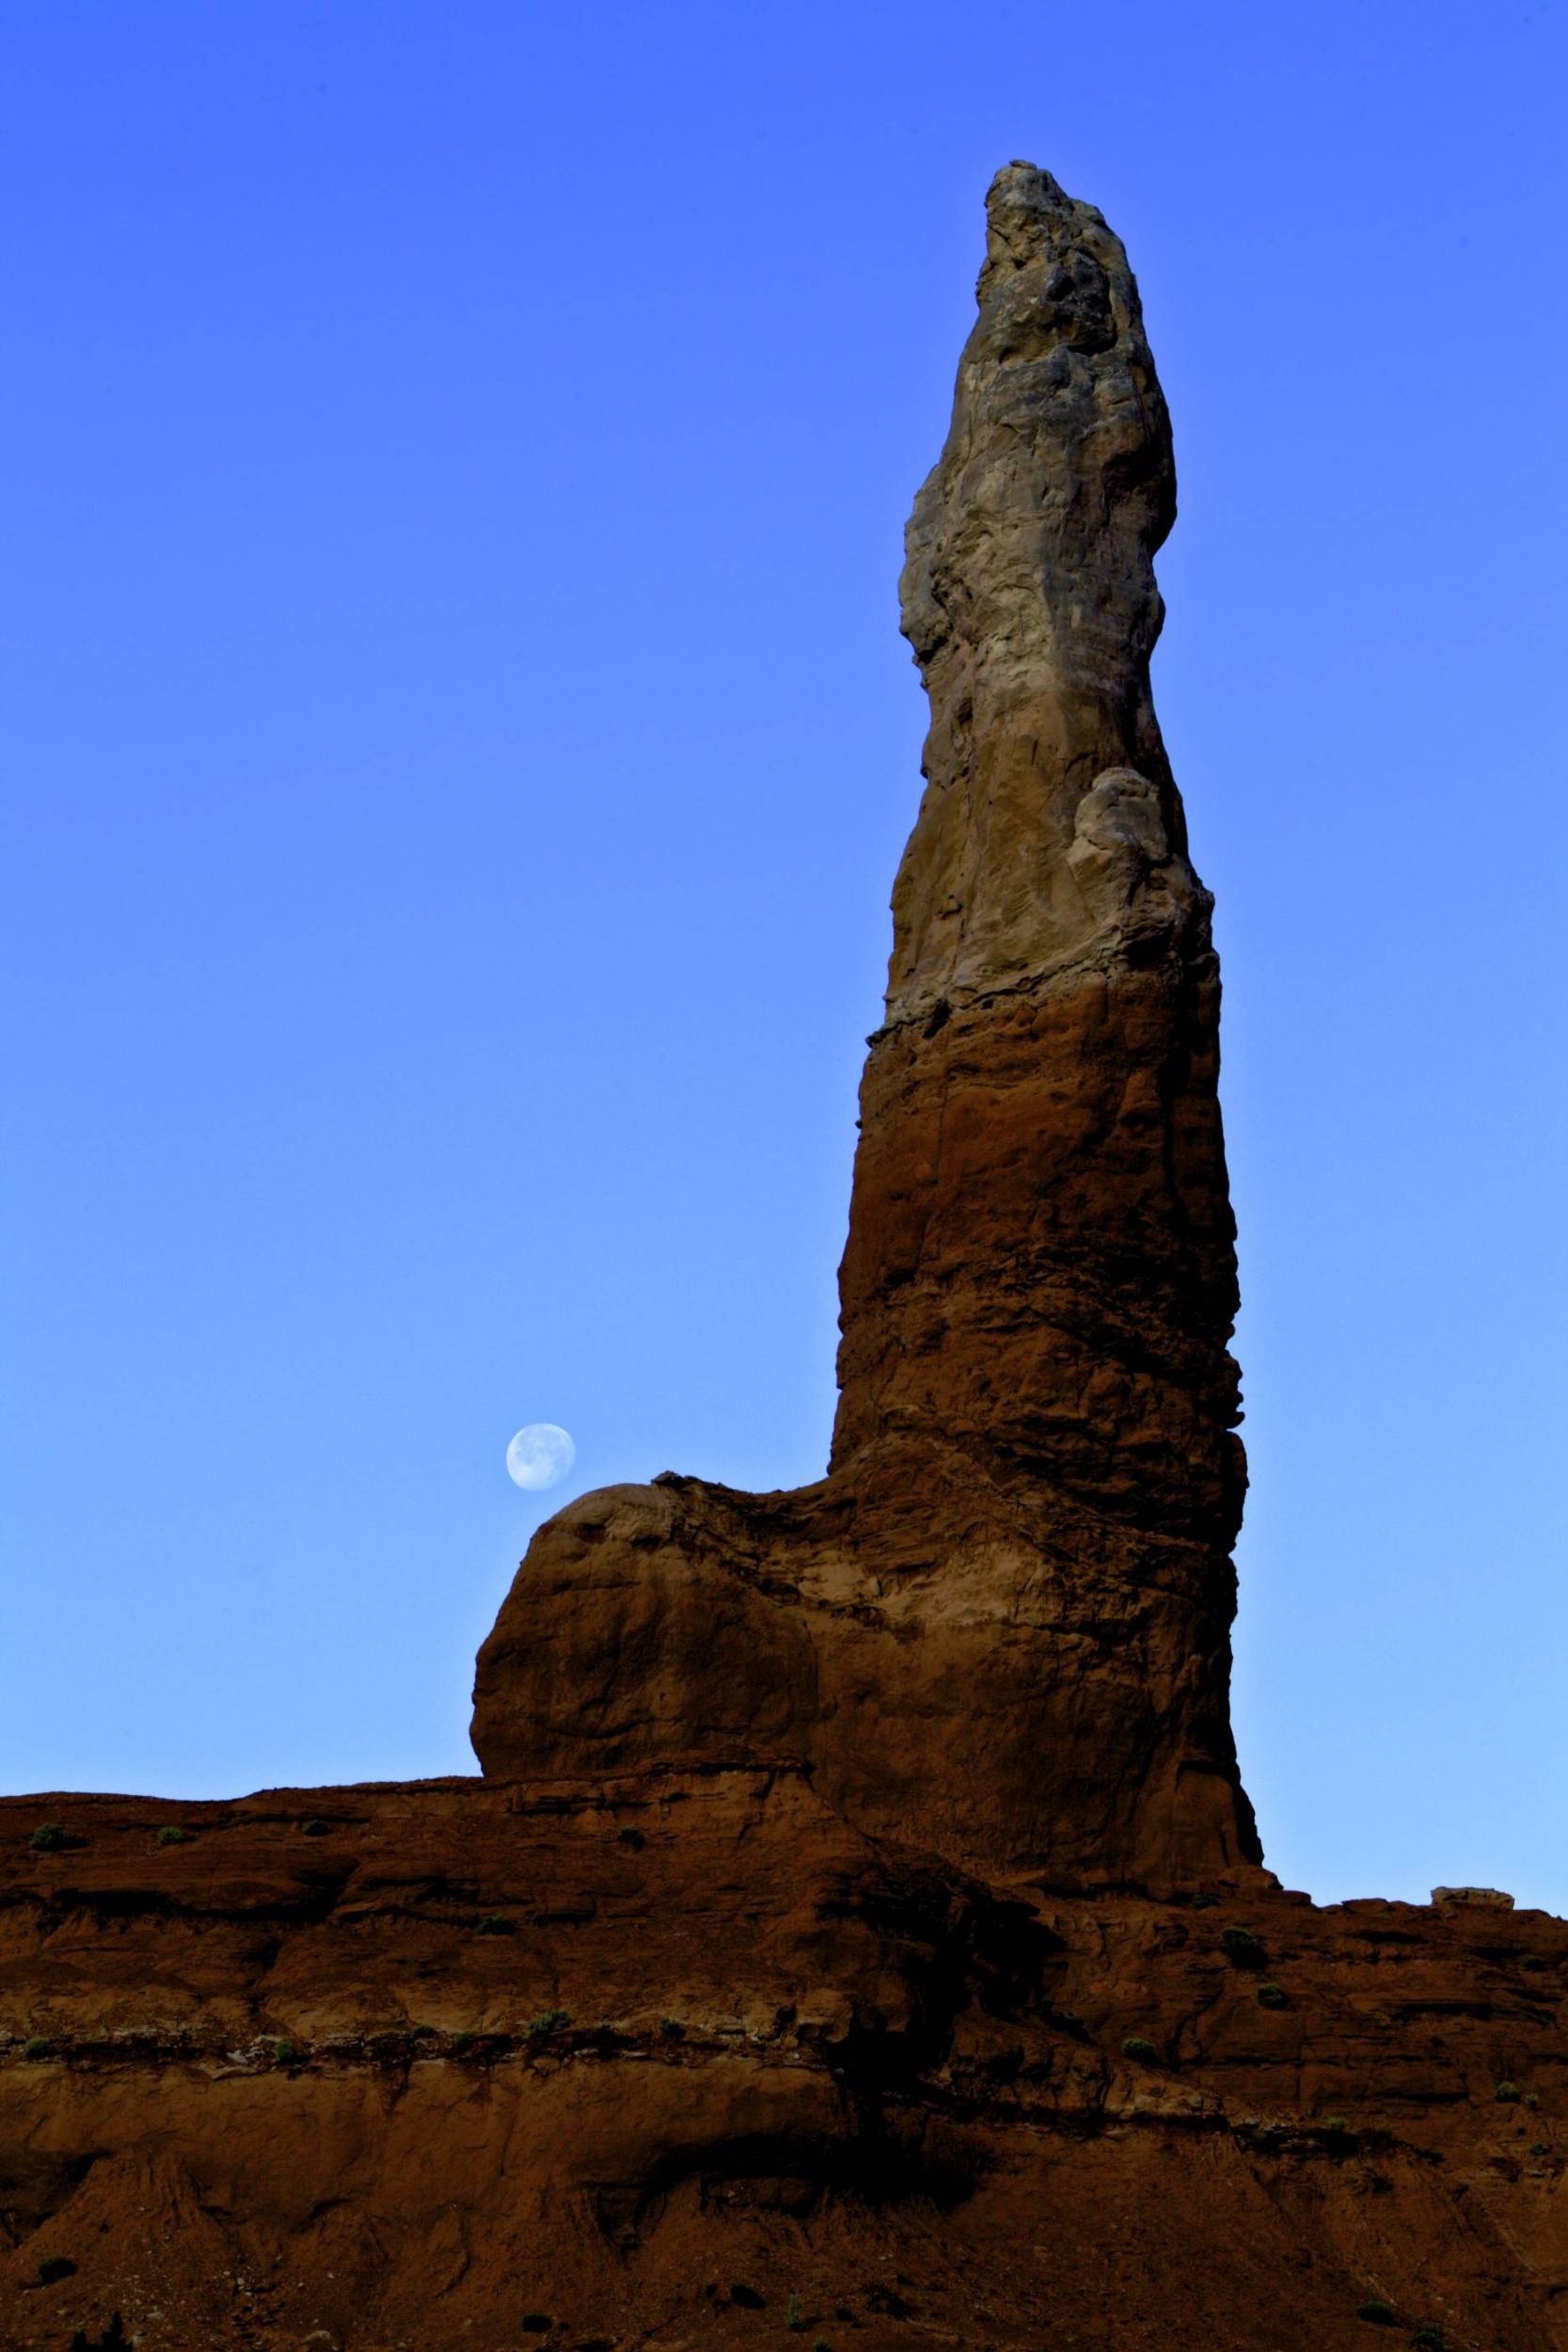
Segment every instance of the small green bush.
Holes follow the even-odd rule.
[[[1356,2316],[1363,2321],[1383,2326],[1395,2324],[1395,2313],[1391,2306],[1380,2298],[1373,2297],[1363,2302],[1357,2308]]]
[[[1411,2339],[1412,2348],[1418,2348],[1418,2352],[1446,2352],[1447,2339],[1444,2329],[1440,2326],[1429,2324],[1417,2328]]]
[[[159,1847],[164,1848],[180,1846],[191,1841],[190,1833],[181,1826],[169,1824],[159,1828],[156,1835],[156,1842]]]
[[[1549,2155],[1551,2152],[1549,2144],[1539,2141],[1530,2145],[1528,2153],[1532,2157],[1540,2158]]]
[[[1222,1949],[1233,1966],[1243,1969],[1259,1969],[1266,1964],[1267,1951],[1260,1939],[1249,1931],[1229,1926],[1222,1931],[1220,1940]]]
[[[1134,2035],[1124,2038],[1120,2045],[1123,2056],[1144,2064],[1155,2062],[1158,2055],[1154,2045],[1144,2037]]]
[[[23,2056],[25,2060],[37,2061],[46,2058],[52,2054],[53,2044],[45,2036],[32,2036],[25,2041],[23,2047]]]
[[[1212,1890],[1200,1890],[1194,1893],[1191,1898],[1190,1907],[1196,1909],[1212,1909],[1218,1906],[1219,1896]]]
[[[1526,2108],[1533,2111],[1538,2110],[1540,2102],[1537,2094],[1533,2092],[1528,2092],[1524,2094],[1523,2103]]]
[[[45,2285],[55,2284],[76,2274],[77,2265],[71,2258],[60,2256],[44,2257],[38,2265],[38,2273],[40,2283]]]
[[[785,2313],[785,2328],[791,2331],[799,2331],[802,2325],[802,2312],[801,2299],[799,2293],[792,2292],[787,2300]]]
[[[275,2059],[280,2065],[286,2066],[297,2062],[301,2055],[297,2046],[292,2040],[285,2038],[278,2041],[275,2045]]]
[[[473,2042],[475,2036],[471,2030],[461,2029],[452,2033],[451,2040],[451,2046],[454,2053],[460,2053],[465,2050]]]
[[[501,1915],[486,1915],[478,1920],[475,1932],[483,1936],[510,1936],[516,1932],[515,1923],[508,1916]]]
[[[330,1833],[330,1825],[328,1821],[318,1817],[307,1820],[302,1825],[302,1835],[312,1838],[324,1836]]]
[[[1510,2105],[1520,2103],[1521,2094],[1516,2085],[1507,2079],[1497,2083],[1495,2088],[1494,2098],[1497,2103]]]
[[[526,2023],[524,2029],[527,2038],[531,2042],[543,2041],[572,2023],[571,2014],[563,2010],[546,2010]]]
[[[677,2042],[684,2040],[686,2031],[684,2025],[676,2019],[666,2017],[660,2023],[659,2031],[661,2038],[672,2042]]]
[[[1263,2008],[1279,2010],[1289,2006],[1289,1997],[1284,1988],[1274,1982],[1265,1982],[1257,1987],[1257,1999]]]
[[[75,1842],[61,1823],[51,1822],[39,1825],[32,1832],[28,1840],[31,1851],[41,1853],[65,1851]]]
[[[1348,2135],[1349,2125],[1346,2118],[1339,2115],[1331,2115],[1321,2120],[1320,2127],[1324,2133],[1336,2137],[1343,2137]]]

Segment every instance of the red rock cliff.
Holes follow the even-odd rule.
[[[871,1042],[842,1289],[841,1401],[828,1480],[798,1493],[751,1497],[676,1477],[585,1497],[540,1530],[480,1659],[472,1738],[486,1773],[540,1775],[717,1754],[802,1756],[826,1799],[863,1827],[910,1836],[966,1864],[1053,1883],[1179,1884],[1259,1858],[1227,1725],[1233,1543],[1244,1483],[1228,1337],[1236,1304],[1234,1250],[1217,1098],[1219,987],[1208,914],[1150,699],[1148,669],[1162,613],[1151,562],[1175,513],[1169,426],[1123,248],[1100,216],[1030,165],[1001,171],[988,197],[988,247],[946,448],[914,505],[902,587],[903,619],[932,703],[925,798],[898,874],[885,1023]]]
[[[1123,256],[1098,215],[1017,165],[991,190],[989,254],[949,446],[915,510],[904,610],[933,700],[927,795],[900,876],[887,1021],[872,1046],[844,1287],[843,1400],[830,1476],[797,1495],[746,1496],[676,1478],[585,1497],[540,1532],[481,1660],[475,1726],[485,1777],[185,1804],[83,1794],[0,1799],[0,2347],[14,2352],[751,2352],[787,2334],[835,2352],[1069,2344],[1108,2352],[1283,2352],[1382,2341],[1466,2352],[1568,2352],[1568,1925],[1497,1898],[1314,1907],[1259,1869],[1226,1724],[1231,1540],[1242,1486],[1227,1356],[1234,1269],[1214,1088],[1216,985],[1206,915],[1148,698],[1153,552],[1171,515],[1169,439]]]

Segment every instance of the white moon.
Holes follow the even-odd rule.
[[[506,1468],[511,1478],[519,1487],[537,1491],[554,1486],[571,1470],[577,1454],[574,1440],[566,1430],[552,1423],[535,1423],[520,1428],[511,1439],[506,1450]]]

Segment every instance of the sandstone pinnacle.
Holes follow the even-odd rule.
[[[1227,1729],[1229,1550],[1243,1489],[1227,1352],[1235,1271],[1216,1096],[1218,978],[1147,681],[1160,610],[1150,563],[1173,511],[1168,431],[1124,256],[1098,215],[1019,164],[991,188],[987,257],[947,445],[911,519],[904,617],[931,701],[926,794],[897,883],[887,1013],[870,1047],[843,1284],[842,1399],[829,1475],[800,1492],[752,1496],[675,1476],[583,1497],[540,1529],[479,1662],[474,1729],[483,1775],[190,1801],[57,1793],[0,1799],[0,2346],[32,2352],[138,2344],[150,2352],[653,2345],[752,2352],[772,2335],[887,2352],[914,2339],[1243,2352],[1347,2344],[1365,2327],[1482,2352],[1568,2352],[1566,1924],[1479,1885],[1317,1907],[1261,1870]]]
[[[1217,1096],[1219,985],[1208,913],[1149,696],[1148,666],[1162,614],[1151,561],[1175,515],[1170,430],[1125,252],[1101,217],[1033,166],[1013,163],[991,184],[976,324],[961,357],[950,435],[910,519],[901,614],[931,703],[924,798],[897,876],[885,1021],[871,1041],[841,1293],[840,1399],[829,1477],[799,1492],[753,1496],[679,1477],[586,1496],[540,1529],[479,1661],[472,1738],[485,1772],[515,1778],[702,1757],[800,1756],[820,1792],[861,1828],[906,1836],[958,1862],[1051,1883],[1166,1883],[1241,1869],[1259,1857],[1227,1724],[1233,1542],[1244,1485],[1230,1336],[1236,1271]]]

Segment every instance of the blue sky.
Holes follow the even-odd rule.
[[[1155,684],[1226,964],[1225,1096],[1246,1303],[1240,1335],[1254,1484],[1242,1549],[1236,1723],[1273,1866],[1323,1899],[1479,1879],[1568,1911],[1565,1748],[1563,769],[1563,7],[601,6],[17,0],[5,11],[6,438],[13,455],[4,598],[9,1287],[3,1786],[225,1793],[264,1784],[465,1771],[470,1661],[534,1524],[572,1490],[674,1467],[750,1486],[806,1480],[823,1465],[857,1073],[880,996],[892,870],[916,803],[923,705],[895,619],[902,520],[942,436],[993,168],[1023,155],[1101,207],[1129,245],[1175,421],[1182,513],[1159,567],[1170,615]],[[507,1437],[545,1419],[577,1438],[569,1485],[526,1496],[503,1473]]]

